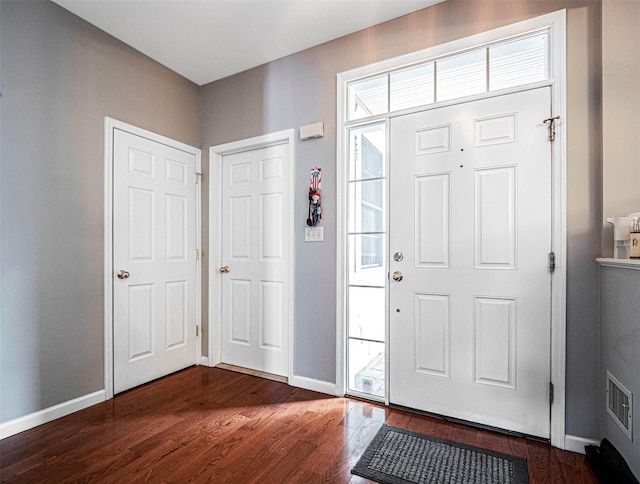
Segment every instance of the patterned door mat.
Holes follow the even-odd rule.
[[[352,471],[353,474],[385,484],[427,483],[432,484],[529,484],[526,459],[515,456],[487,450],[394,427],[385,424],[378,432]]]

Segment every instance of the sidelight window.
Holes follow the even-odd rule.
[[[349,129],[348,230],[348,322],[348,391],[383,398],[385,395],[385,375],[386,279],[385,242],[386,238],[385,163],[385,123]]]

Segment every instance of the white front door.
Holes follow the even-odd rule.
[[[391,403],[546,438],[550,436],[550,408],[549,404],[551,279],[549,269],[551,245],[551,151],[545,119],[550,117],[551,101],[548,87],[436,109],[391,119],[390,136],[390,399]]]
[[[220,275],[222,292],[221,303],[221,362],[283,376],[289,375],[290,282],[291,197],[289,192],[290,176],[290,145],[285,143],[222,156],[222,247]]]
[[[115,128],[113,142],[113,286],[114,394],[192,365],[196,363],[196,222],[195,155]]]

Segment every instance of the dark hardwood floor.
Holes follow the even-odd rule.
[[[53,483],[74,482],[118,483],[161,482],[280,483],[285,482],[312,483],[316,482],[361,483],[370,481],[350,475],[350,471],[383,422],[416,431],[527,458],[531,483],[596,483],[597,479],[584,456],[555,449],[543,443],[497,434],[352,399],[333,397],[292,387],[285,384],[216,368],[194,367],[119,395],[111,400],[0,441],[0,480],[6,482]]]

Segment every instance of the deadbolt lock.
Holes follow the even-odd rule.
[[[399,262],[403,260],[404,256],[402,252],[399,251],[394,253],[393,258],[396,262]]]

